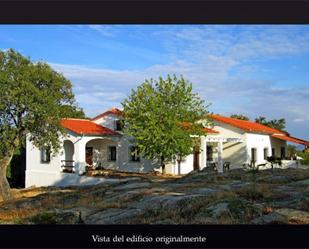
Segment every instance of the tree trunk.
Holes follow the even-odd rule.
[[[162,174],[165,174],[166,173],[165,168],[164,156],[161,156],[161,164],[162,170]]]
[[[181,173],[181,160],[177,160],[178,166],[178,175],[182,174]]]
[[[177,160],[178,166],[178,175],[182,174],[181,173],[181,166],[182,158],[180,155]]]
[[[13,197],[11,193],[10,185],[9,184],[6,176],[7,168],[11,161],[14,154],[15,149],[11,149],[4,157],[0,159],[0,199],[1,197],[2,201],[6,201],[12,199]]]

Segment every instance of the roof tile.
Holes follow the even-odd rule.
[[[80,135],[84,134],[85,135],[120,135],[120,134],[110,129],[97,124],[89,120],[85,119],[62,119],[61,121],[61,125],[68,130]]]

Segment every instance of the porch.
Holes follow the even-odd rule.
[[[119,138],[115,137],[89,137],[85,137],[76,141],[66,140],[63,141],[63,150],[61,156],[60,171],[64,173],[74,173],[83,174],[87,171],[94,169],[117,169],[119,165],[120,159],[119,155],[121,145]]]
[[[237,147],[239,144],[243,145],[244,140],[243,138],[229,137],[208,136],[201,139],[201,147],[204,148],[204,152],[202,152],[201,158],[201,162],[203,163],[201,168],[209,168],[213,170],[217,171],[221,173],[224,171],[229,170],[231,166],[234,162],[234,158],[229,157],[229,151],[233,147]],[[233,148],[233,154],[238,152]]]

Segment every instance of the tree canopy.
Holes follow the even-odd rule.
[[[198,95],[192,91],[192,84],[182,77],[168,76],[165,80],[161,77],[157,80],[151,79],[138,86],[136,90],[132,89],[130,96],[122,103],[123,107],[125,127],[125,133],[133,137],[141,155],[150,159],[160,159],[163,171],[166,162],[176,159],[177,156],[184,156],[192,153],[195,141],[190,135],[199,136],[204,133],[201,129],[205,124],[198,122],[202,119],[206,120],[206,107],[204,101],[198,97]]]
[[[269,127],[283,131],[284,131],[286,127],[285,126],[286,122],[284,118],[279,119],[267,120],[265,117],[261,116],[257,118],[254,120],[258,123],[265,125]]]
[[[279,119],[267,120],[266,117],[260,116],[255,119],[255,122],[265,125],[269,127],[283,131],[285,130],[285,126],[286,122],[284,118]],[[250,119],[246,116],[242,114],[233,114],[229,116],[232,118],[249,121]]]
[[[242,114],[234,114],[230,115],[231,118],[235,118],[236,119],[248,121],[250,119],[248,117]]]
[[[6,168],[9,163],[16,148],[22,144],[25,140],[26,134],[33,143],[33,144],[40,148],[47,147],[54,151],[59,150],[59,137],[65,132],[60,123],[61,118],[75,115],[83,115],[82,109],[78,108],[75,102],[71,82],[62,75],[54,70],[47,64],[43,62],[34,62],[12,49],[4,51],[0,51],[0,138],[1,142],[0,147],[0,193],[3,199],[10,199],[9,187],[5,175]]]

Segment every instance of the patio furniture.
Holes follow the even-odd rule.
[[[67,173],[74,173],[75,169],[74,164],[74,160],[61,160],[61,164],[62,162],[61,168],[62,172]]]
[[[230,165],[231,163],[227,161],[228,162],[224,162],[223,166],[224,172],[226,170],[230,170]]]
[[[211,168],[209,169],[216,171],[217,169],[217,162],[213,161],[207,161],[207,168]]]

